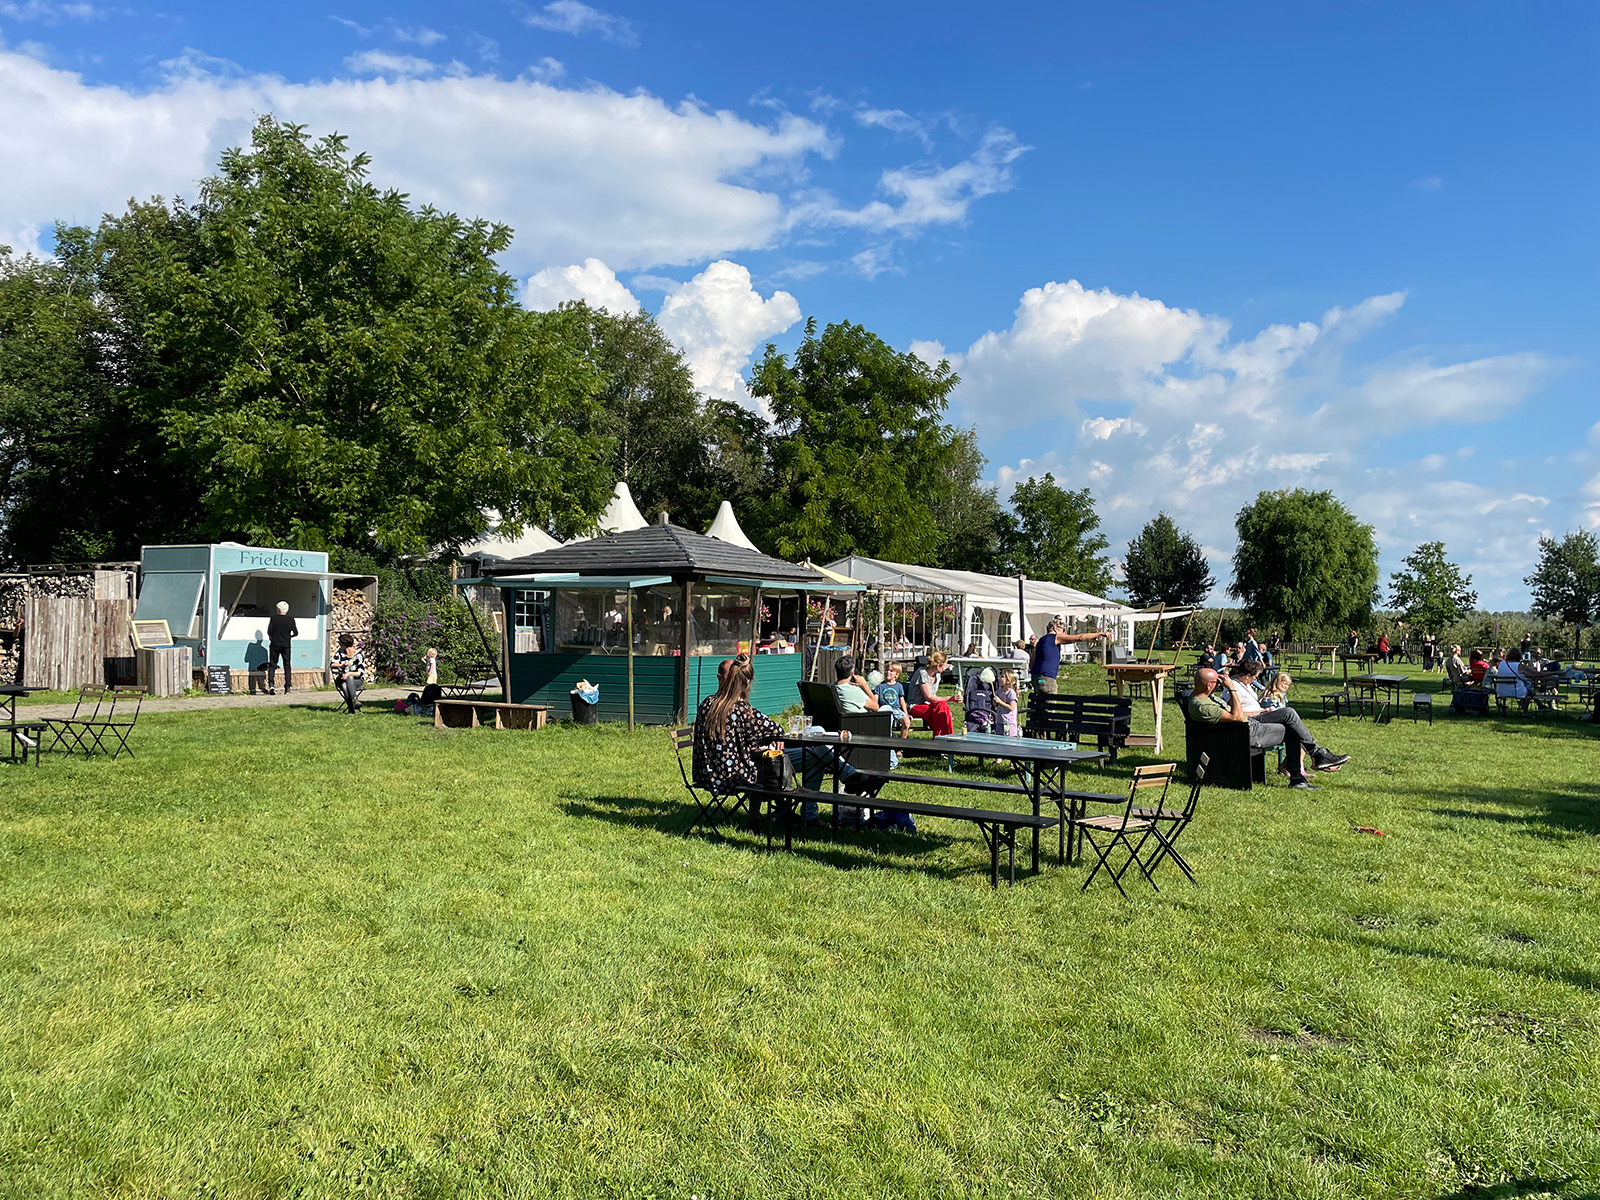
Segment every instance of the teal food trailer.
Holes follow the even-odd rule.
[[[250,673],[264,669],[268,656],[266,628],[278,602],[286,602],[300,634],[292,643],[291,660],[297,687],[321,685],[327,664],[331,580],[327,553],[223,544],[148,546],[141,550],[141,582],[135,612],[135,620],[165,620],[176,644],[192,647],[197,667],[228,666],[235,689],[247,687]]]
[[[859,584],[840,584],[817,571],[664,522],[489,565],[482,580],[500,589],[509,650],[504,681],[509,701],[566,707],[570,690],[582,679],[599,685],[601,720],[663,724],[692,718],[703,698],[716,692],[719,663],[741,651],[751,652],[756,673],[750,702],[763,711],[776,712],[798,703],[804,655],[762,645],[762,607],[782,596],[805,596],[812,591],[861,591]]]

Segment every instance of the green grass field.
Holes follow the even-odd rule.
[[[0,769],[0,1195],[8,1197],[502,1196],[699,1197],[1592,1197],[1600,1193],[1600,733],[1587,723],[1503,718],[1315,724],[1326,743],[1357,757],[1319,793],[1207,791],[1186,845],[1201,885],[1170,872],[1127,902],[1070,867],[991,892],[985,848],[972,826],[925,820],[918,836],[854,833],[766,856],[747,833],[726,842],[679,835],[691,815],[663,730],[442,731],[388,714],[273,707],[141,718],[136,757]],[[1141,758],[1128,756],[1086,785],[1114,787]],[[1182,759],[1182,720],[1173,719],[1165,758]]]

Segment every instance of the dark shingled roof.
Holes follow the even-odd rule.
[[[591,539],[515,559],[483,564],[484,575],[503,576],[550,572],[568,572],[584,575],[668,576],[679,579],[708,575],[724,575],[797,584],[832,582],[819,572],[678,526],[659,524]]]

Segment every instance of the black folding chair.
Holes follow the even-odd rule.
[[[50,748],[55,749],[65,744],[69,753],[81,750],[87,758],[97,752],[107,754],[115,760],[124,751],[133,756],[129,740],[142,706],[145,689],[131,686],[81,689],[72,717],[50,719],[50,727],[55,736]],[[85,701],[94,700],[93,709],[85,716],[81,715]],[[127,703],[130,699],[133,705],[130,716]]]
[[[741,793],[721,794],[694,783],[691,770],[694,732],[692,727],[675,729],[672,735],[674,751],[684,785],[700,810],[684,833],[685,837],[702,825],[715,836],[722,837],[716,826],[719,818],[733,818],[750,804],[750,798]],[[685,751],[689,752],[689,765],[685,760]],[[754,810],[748,810],[750,814],[754,825]]]
[[[1188,863],[1175,849],[1175,843],[1193,819],[1210,758],[1208,753],[1202,752],[1193,769],[1193,781],[1187,801],[1182,808],[1151,807],[1134,805],[1132,811],[1133,817],[1152,822],[1152,835],[1157,841],[1157,846],[1143,866],[1146,876],[1151,877],[1163,859],[1170,858],[1193,884],[1197,881]]]
[[[1127,897],[1120,880],[1130,867],[1137,866],[1154,890],[1159,890],[1140,855],[1156,826],[1155,820],[1135,816],[1133,811],[1140,792],[1152,788],[1161,788],[1161,793],[1148,808],[1161,809],[1176,766],[1172,763],[1136,767],[1123,811],[1119,814],[1075,818],[1072,823],[1097,857],[1097,863],[1081,887],[1085,892],[1103,867],[1120,893]],[[1127,857],[1120,867],[1114,867],[1110,860],[1120,845],[1127,849]]]

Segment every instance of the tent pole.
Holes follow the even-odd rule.
[[[626,622],[628,695],[627,699],[629,731],[634,732],[635,712],[633,622],[633,592],[630,584],[626,593]]]
[[[1017,577],[1018,595],[1018,619],[1015,640],[1025,640],[1027,635],[1024,592],[1026,576],[1020,572]],[[1009,657],[1010,651],[1008,647],[1005,655]]]

